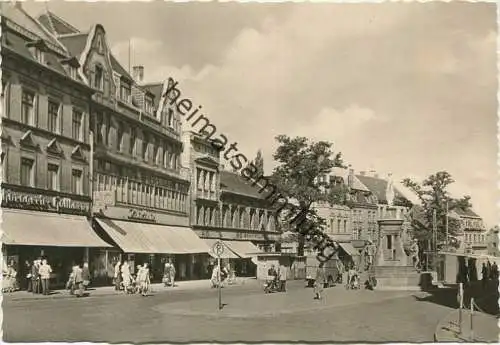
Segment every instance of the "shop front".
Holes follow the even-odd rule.
[[[55,288],[63,287],[66,282],[72,266],[89,260],[90,251],[98,248],[102,249],[112,247],[94,232],[88,219],[85,215],[90,212],[90,201],[66,197],[41,194],[4,187],[2,191],[2,241],[3,245],[2,252],[5,265],[12,264],[18,273],[19,283],[23,288],[28,270],[27,260],[30,264],[37,258],[46,258],[53,270],[50,285]]]
[[[105,273],[115,272],[109,269],[114,266],[118,260],[127,261],[135,274],[136,267],[145,263],[150,265],[154,282],[160,282],[163,275],[164,265],[170,259],[176,268],[176,280],[190,280],[204,278],[202,263],[208,255],[209,247],[188,227],[120,220],[101,217],[96,217],[95,226],[97,230],[104,238],[108,237],[121,251],[110,260],[108,254],[108,268]]]

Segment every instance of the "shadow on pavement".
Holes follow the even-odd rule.
[[[458,308],[457,293],[457,288],[443,288],[441,289],[437,289],[426,291],[428,295],[424,297],[414,296],[417,301],[422,302],[428,302],[433,303],[451,308]]]

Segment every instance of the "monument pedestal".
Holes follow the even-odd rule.
[[[385,218],[378,221],[379,225],[379,237],[377,254],[374,267],[374,272],[377,283],[377,289],[384,290],[420,290],[420,275],[412,265],[408,261],[408,257],[404,251],[402,233],[403,235],[403,219],[399,219],[399,215],[396,211],[392,212],[390,206]]]

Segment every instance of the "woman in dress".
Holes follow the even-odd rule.
[[[323,291],[325,282],[325,278],[324,263],[320,262],[316,273],[316,277],[314,287],[314,292],[315,296],[314,299],[316,299],[320,300],[321,298],[321,294]]]
[[[149,292],[150,280],[150,274],[149,270],[148,263],[144,263],[144,264],[139,273],[138,276],[140,284],[140,289],[142,296],[147,296],[148,290]]]

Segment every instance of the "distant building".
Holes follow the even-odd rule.
[[[459,219],[460,223],[460,233],[458,236],[461,242],[461,246],[459,251],[464,251],[468,253],[481,254],[487,254],[487,233],[482,218],[470,209],[465,210],[458,208],[450,211],[450,217]]]
[[[499,246],[500,238],[499,236],[500,228],[499,226],[495,226],[488,231],[486,237],[487,245],[487,249],[488,255],[492,255],[495,256],[500,257],[500,253]]]

